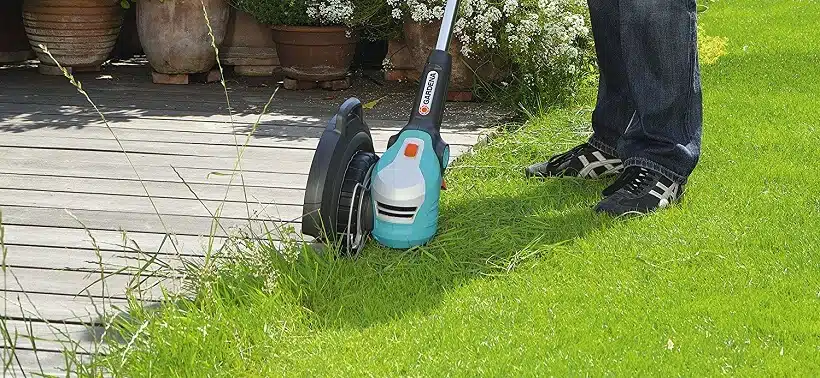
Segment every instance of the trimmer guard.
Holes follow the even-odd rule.
[[[348,233],[347,227],[352,224],[355,228],[358,219],[347,219],[351,204],[342,202],[360,202],[358,197],[363,192],[355,187],[356,182],[366,180],[365,176],[370,177],[361,169],[369,169],[377,161],[369,128],[364,120],[361,102],[355,98],[351,98],[344,102],[338,111],[330,120],[319,141],[312,163],[306,188],[302,222],[302,232],[321,240],[338,241],[339,236]],[[352,181],[345,184],[346,172],[349,176],[348,181]],[[353,173],[347,173],[350,167]]]

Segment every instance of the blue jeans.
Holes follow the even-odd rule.
[[[680,183],[685,183],[697,164],[700,156],[702,125],[702,99],[697,49],[697,23],[696,0],[588,0],[600,76],[597,104],[592,116],[593,133],[589,143],[607,154],[620,156],[626,167],[637,166],[657,171]]]

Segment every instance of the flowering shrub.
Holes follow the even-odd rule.
[[[501,59],[513,67],[513,75],[527,88],[540,92],[545,88],[570,89],[591,58],[591,36],[588,24],[585,0],[462,0],[453,34],[461,43],[461,53],[466,57],[480,60],[492,57]],[[386,0],[394,19],[403,21],[428,22],[438,21],[443,17],[445,0]]]
[[[356,7],[355,0],[231,0],[233,6],[252,15],[260,22],[272,25],[309,26],[342,25],[350,26],[354,23]]]
[[[359,31],[363,37],[372,40],[391,38],[396,34],[396,22],[390,18],[384,0],[229,0],[234,7],[252,15],[261,23],[271,25],[308,26],[345,26]]]

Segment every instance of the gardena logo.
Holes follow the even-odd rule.
[[[426,83],[424,90],[422,99],[418,111],[421,116],[428,115],[431,109],[431,104],[435,94],[436,85],[438,80],[438,75],[437,71],[430,71],[427,76]]]

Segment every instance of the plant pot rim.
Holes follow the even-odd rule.
[[[325,33],[333,33],[349,31],[354,32],[353,30],[345,26],[300,26],[278,25],[270,25],[271,29],[279,31],[300,32]]]

